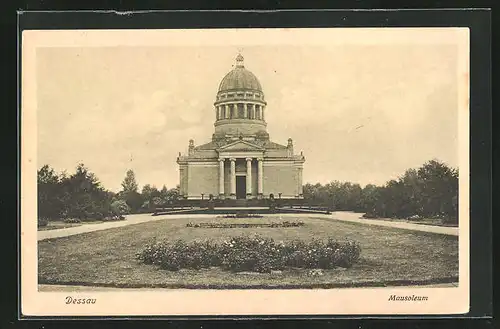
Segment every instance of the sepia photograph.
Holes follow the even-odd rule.
[[[22,37],[21,172],[21,294],[22,314],[40,316],[186,315],[395,314],[463,314],[469,311],[469,33],[468,28],[362,28],[272,29],[126,30],[80,30],[24,31]]]

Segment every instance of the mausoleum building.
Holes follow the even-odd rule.
[[[302,173],[305,157],[294,153],[293,142],[290,137],[286,146],[271,141],[268,133],[265,119],[267,104],[260,82],[254,74],[245,68],[242,55],[237,55],[235,67],[221,80],[214,105],[215,129],[210,142],[197,146],[190,139],[187,154],[179,154],[178,160],[180,175],[180,195],[187,199],[206,199],[211,193],[215,198],[228,199],[243,199],[268,198],[271,193],[277,198],[302,198]]]

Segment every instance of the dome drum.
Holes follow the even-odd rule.
[[[247,90],[242,91],[238,91],[228,92],[227,91],[219,92],[216,97],[216,101],[214,105],[224,102],[228,102],[238,100],[258,102],[266,104],[268,103],[264,100],[264,96],[262,92],[250,92]]]
[[[215,135],[232,136],[254,136],[259,133],[264,133],[267,125],[265,122],[257,120],[250,120],[235,119],[231,120],[222,120],[215,123]]]
[[[262,104],[257,103],[241,102],[233,102],[235,103],[224,104],[220,104],[215,106],[216,114],[216,122],[223,121],[229,121],[237,119],[250,121],[257,120],[264,121],[264,117],[265,111],[266,106]]]

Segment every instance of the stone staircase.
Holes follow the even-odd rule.
[[[249,200],[243,199],[235,199],[237,200],[232,200],[232,202],[231,203],[235,205],[233,206],[240,207],[248,207],[249,202],[247,201]]]

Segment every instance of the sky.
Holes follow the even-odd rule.
[[[139,186],[148,185],[174,187],[178,184],[179,176],[176,158],[179,152],[185,153],[191,138],[199,145],[210,141],[214,129],[215,113],[213,105],[220,81],[231,70],[239,51],[244,56],[246,68],[254,73],[261,83],[268,105],[266,111],[267,129],[272,141],[285,145],[289,137],[293,139],[295,152],[303,151],[306,160],[303,173],[304,183],[325,183],[335,180],[367,184],[381,184],[433,158],[458,168],[458,95],[457,70],[458,50],[454,44],[387,44],[327,44],[311,45],[276,45],[270,44],[197,46],[193,45],[103,46],[41,47],[36,49],[37,163],[38,167],[48,164],[57,171],[74,172],[78,163],[83,162],[109,190],[118,191],[128,169],[134,170]]]

